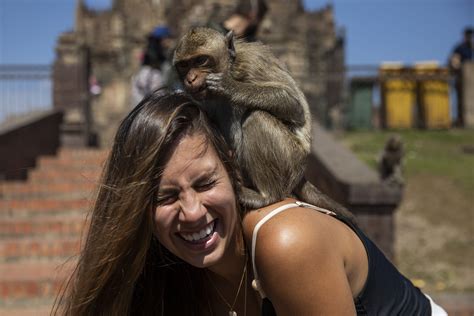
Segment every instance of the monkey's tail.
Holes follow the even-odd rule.
[[[319,207],[333,211],[339,215],[352,222],[352,223],[356,223],[356,219],[354,215],[345,207],[332,199],[328,196],[323,193],[312,184],[303,177],[297,187],[296,187],[294,192],[299,199],[304,202],[312,204]]]

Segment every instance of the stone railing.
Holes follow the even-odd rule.
[[[16,121],[0,126],[0,180],[21,179],[26,179],[28,168],[34,167],[36,162],[36,158],[41,155],[50,155],[55,154],[60,144],[60,127],[62,120],[62,111],[56,110],[52,110],[39,113],[32,113],[21,118]]]
[[[365,232],[383,251],[390,259],[394,260],[394,213],[402,198],[402,188],[394,186],[389,186],[381,181],[377,173],[359,160],[352,152],[334,140],[330,134],[321,128],[317,122],[313,122],[313,149],[308,161],[306,177],[322,191],[329,196],[346,207],[356,215],[358,224]]]

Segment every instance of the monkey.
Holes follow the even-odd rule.
[[[404,180],[402,174],[402,161],[404,154],[403,144],[402,140],[399,135],[394,134],[389,137],[385,144],[384,149],[378,160],[378,166],[380,178],[385,182],[391,184],[400,186],[404,184]]]
[[[233,151],[237,163],[241,170],[243,181],[239,196],[240,203],[246,208],[257,209],[294,195],[306,202],[327,208],[335,208],[342,213],[346,212],[344,208],[323,194],[313,185],[304,178],[305,163],[311,149],[311,116],[305,96],[287,70],[271,52],[268,47],[258,42],[246,42],[235,38],[232,31],[224,35],[213,29],[202,27],[196,27],[189,30],[179,41],[174,52],[173,63],[187,93],[202,106],[221,132]],[[353,215],[347,212],[348,218]]]

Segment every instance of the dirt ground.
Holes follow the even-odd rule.
[[[439,176],[425,175],[418,175],[407,179],[403,201],[396,213],[396,239],[395,246],[397,267],[418,286],[431,293],[441,291],[474,291],[474,196],[467,197],[459,192],[457,185],[450,180]]]

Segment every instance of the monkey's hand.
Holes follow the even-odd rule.
[[[226,87],[225,77],[223,73],[210,73],[206,78],[206,85],[208,90],[216,94],[220,95],[224,95],[227,90]]]

